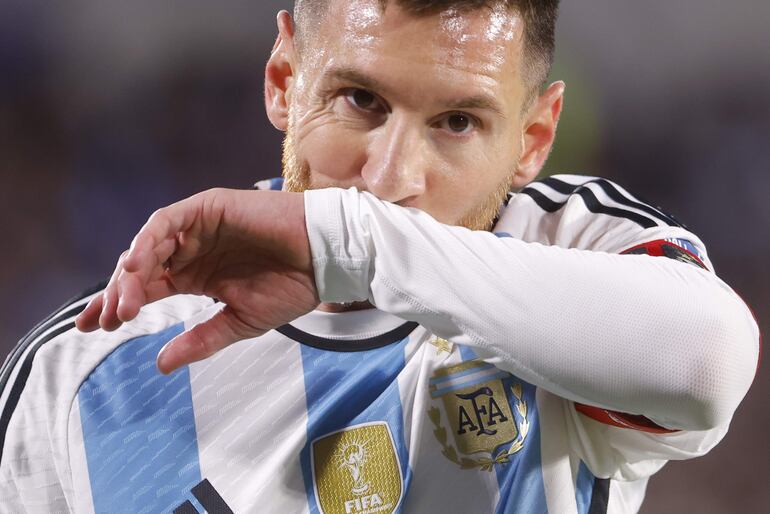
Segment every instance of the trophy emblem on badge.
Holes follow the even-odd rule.
[[[367,454],[366,443],[353,441],[341,448],[339,455],[340,467],[346,468],[349,472],[353,481],[353,485],[351,492],[356,495],[362,495],[368,491],[370,487],[370,483],[365,480],[364,471],[363,469],[366,462]]]

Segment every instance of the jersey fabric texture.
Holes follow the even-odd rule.
[[[155,367],[156,354],[172,337],[217,313],[223,306],[210,298],[180,295],[144,307],[137,319],[114,332],[79,333],[73,322],[99,287],[72,301],[33,330],[10,354],[0,374],[0,513],[287,513],[362,514],[385,513],[634,513],[640,508],[648,478],[669,460],[702,456],[724,437],[732,412],[753,378],[758,332],[728,287],[717,283],[747,334],[727,333],[726,337],[746,340],[721,364],[736,371],[718,385],[688,374],[697,395],[723,391],[727,408],[684,414],[662,391],[627,391],[623,376],[630,373],[611,347],[590,352],[581,347],[583,339],[616,340],[621,351],[629,338],[639,350],[622,356],[643,374],[660,365],[652,354],[676,352],[664,333],[643,341],[633,332],[633,317],[619,320],[608,306],[601,333],[583,335],[581,325],[584,280],[612,280],[618,259],[642,267],[659,260],[689,281],[716,281],[702,241],[669,216],[603,179],[566,175],[542,180],[511,196],[492,234],[440,228],[424,214],[384,204],[356,191],[331,190],[306,193],[306,210],[319,292],[326,301],[371,300],[379,308],[334,314],[315,311],[260,337],[236,343],[210,358],[163,377]],[[528,252],[562,247],[564,267],[543,276],[550,252],[529,260],[509,245],[525,245]],[[575,273],[586,253],[607,254],[606,269]],[[677,369],[658,369],[664,387],[677,388]],[[562,296],[575,295],[574,303],[553,297],[553,282],[562,282]],[[658,285],[662,301],[685,301]],[[280,179],[261,183],[262,188],[281,189]],[[469,275],[480,261],[487,263],[481,275]],[[377,220],[382,211],[399,229]],[[696,347],[707,354],[713,348],[701,340]],[[520,289],[528,291],[531,303],[521,303]],[[402,241],[414,229],[426,235]],[[698,285],[686,292],[698,303]],[[509,282],[503,265],[520,278]],[[430,260],[418,249],[433,246]],[[345,224],[345,239],[332,224]],[[603,363],[597,353],[615,354]],[[390,242],[389,255],[379,238]],[[641,283],[638,294],[651,294]]]

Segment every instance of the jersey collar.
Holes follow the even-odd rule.
[[[300,343],[321,349],[335,351],[363,351],[377,348],[400,341],[406,337],[419,325],[415,322],[406,322],[402,319],[373,308],[339,313],[331,313],[320,311],[313,311],[275,330]]]

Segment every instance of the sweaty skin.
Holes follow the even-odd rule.
[[[278,14],[279,35],[266,68],[265,97],[267,115],[275,127],[287,132],[284,147],[284,172],[288,191],[331,186],[369,191],[379,199],[423,210],[442,223],[487,230],[507,190],[529,183],[539,172],[553,143],[565,86],[557,81],[531,102],[532,88],[522,70],[531,68],[522,61],[522,22],[515,13],[497,9],[415,16],[390,3],[383,12],[379,0],[333,1],[323,19],[310,21],[298,53],[291,17],[285,11]],[[319,305],[305,222],[303,196],[292,192],[243,192],[217,189],[205,192],[156,212],[136,236],[129,251],[123,254],[104,293],[92,301],[76,321],[80,330],[113,330],[136,317],[142,305],[177,293],[204,294],[222,300],[227,306],[216,316],[176,337],[159,353],[158,368],[165,373],[208,356],[238,340],[255,337],[305,314]]]
[[[276,128],[287,131],[284,159],[287,188],[292,191],[333,186],[370,191],[383,200],[424,210],[441,222],[487,230],[507,190],[522,186],[533,178],[547,155],[560,106],[563,83],[554,84],[531,109],[523,109],[532,90],[522,73],[522,23],[518,16],[501,8],[471,12],[450,11],[428,16],[415,16],[392,4],[383,13],[377,1],[359,0],[350,4],[333,1],[318,33],[300,36],[298,51],[288,14],[279,18],[279,38],[267,69],[267,112]]]

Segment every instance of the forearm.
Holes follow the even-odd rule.
[[[317,282],[322,301],[348,301],[368,298],[380,309],[420,323],[441,337],[476,347],[503,368],[525,380],[570,400],[647,416],[663,426],[699,430],[726,422],[750,385],[756,363],[758,330],[746,307],[727,286],[709,272],[667,259],[563,249],[442,225],[420,211],[403,209],[356,192],[336,190],[306,193],[307,217]]]

